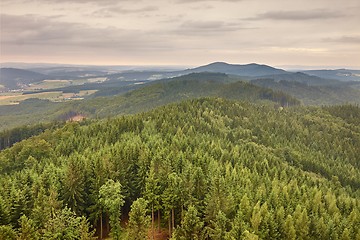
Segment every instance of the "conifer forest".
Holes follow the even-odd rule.
[[[14,141],[0,152],[0,239],[146,239],[213,240],[260,239],[360,239],[360,108],[355,105],[319,106],[303,106],[297,105],[288,107],[219,98],[197,98],[161,106],[149,111],[130,115],[38,126],[24,131],[9,131],[0,139],[4,143],[11,137]],[[19,134],[35,131],[30,137]]]

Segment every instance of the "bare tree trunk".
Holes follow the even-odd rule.
[[[161,230],[161,226],[160,215],[160,209],[158,209],[158,230],[159,234]]]
[[[152,203],[152,239],[156,238],[153,236],[155,235],[154,230],[154,206]]]
[[[107,235],[109,235],[110,231],[110,218],[108,215],[106,218]]]
[[[100,240],[104,239],[103,238],[103,225],[102,212],[100,215]]]
[[[169,237],[170,239],[172,234],[171,231],[171,219],[170,214],[168,219],[169,233]]]
[[[181,222],[183,220],[184,210],[184,208],[182,204],[181,206]]]
[[[175,222],[174,217],[174,208],[172,208],[172,226],[173,230],[175,227],[174,220]]]

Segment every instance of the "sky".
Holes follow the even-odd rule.
[[[0,7],[0,48],[0,62],[64,63],[70,64],[117,65],[174,65],[195,66],[217,61],[242,64],[255,62],[275,66],[316,66],[360,68],[360,0],[354,0],[154,0],[150,1],[146,0],[0,0]]]

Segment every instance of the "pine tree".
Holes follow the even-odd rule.
[[[293,219],[291,215],[288,215],[284,223],[284,237],[289,240],[295,240],[296,238],[296,231],[294,225]]]
[[[111,179],[104,184],[100,187],[99,194],[100,203],[107,212],[108,212],[110,220],[111,232],[112,237],[117,240],[121,238],[121,228],[120,224],[121,208],[124,203],[124,197],[122,194],[122,186],[120,182],[116,182]]]
[[[214,222],[212,219],[210,222],[211,225],[208,231],[209,231],[209,234],[208,234],[211,239],[218,240],[224,240],[227,233],[227,229],[228,221],[229,221],[226,216],[222,211],[219,211]]]
[[[150,220],[149,216],[147,216],[147,201],[142,198],[138,198],[131,206],[131,210],[129,214],[128,230],[127,237],[128,240],[143,240],[147,238],[147,231],[149,226]]]
[[[16,240],[17,236],[16,232],[13,228],[12,226],[8,225],[0,225],[0,240]]]
[[[80,239],[87,240],[91,239],[93,232],[90,231],[85,217],[79,217],[72,211],[67,206],[60,211],[57,211],[51,219],[45,224],[45,228],[43,231],[43,239],[55,240],[59,239],[66,240]]]
[[[198,240],[203,239],[203,234],[202,230],[204,223],[203,223],[198,215],[198,213],[197,209],[193,206],[189,206],[188,210],[187,210],[181,223],[181,226],[177,228],[172,239],[186,240],[190,239],[194,240]]]
[[[160,190],[158,184],[158,179],[155,178],[155,173],[154,166],[153,162],[152,162],[148,177],[146,178],[145,187],[145,195],[151,207],[151,212],[152,212],[151,216],[152,222],[151,226],[152,228],[152,240],[154,237],[154,231],[155,233],[154,224],[155,218],[154,214],[154,210],[160,208],[159,204]]]
[[[35,240],[39,239],[39,235],[35,226],[34,222],[30,219],[27,218],[26,215],[23,215],[20,219],[19,221],[20,223],[19,235],[17,239],[18,240]]]
[[[79,214],[83,213],[84,209],[85,197],[85,184],[84,167],[84,163],[81,156],[71,156],[66,168],[65,174],[63,180],[63,193],[64,203],[68,205],[72,210]]]

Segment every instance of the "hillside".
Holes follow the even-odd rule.
[[[11,148],[0,152],[0,234],[6,234],[6,239],[13,239],[24,234],[46,238],[60,234],[74,237],[108,234],[106,225],[110,224],[110,232],[115,239],[124,239],[135,234],[144,238],[159,226],[162,233],[168,233],[178,239],[360,239],[360,126],[347,116],[348,106],[342,114],[342,108],[299,107],[279,109],[254,103],[205,98],[168,105],[142,114],[104,120],[79,123],[68,123],[64,126],[16,144]],[[354,106],[350,109],[356,116],[360,114],[360,108]],[[120,219],[129,219],[128,225],[120,225]]]
[[[27,70],[12,68],[1,68],[0,71],[0,85],[2,85],[6,88],[11,89],[15,89],[22,88],[23,85],[27,85],[31,83],[38,82],[49,78],[46,75],[39,73]]]
[[[312,86],[325,86],[344,85],[344,83],[337,80],[331,79],[319,78],[321,77],[314,76],[299,72],[295,72],[297,73],[287,73],[272,75],[267,75],[254,78],[253,80],[269,79],[273,79],[275,82],[284,81],[293,82],[297,82]]]
[[[84,104],[81,103],[83,110],[92,105],[100,106],[99,100],[105,101],[96,113],[96,115],[104,117],[108,115],[113,115],[116,113],[134,113],[144,111],[163,105],[187,99],[203,97],[220,97],[230,99],[239,99],[255,102],[255,101],[266,100],[281,105],[296,105],[300,102],[288,95],[268,89],[256,86],[255,85],[232,78],[225,74],[217,73],[194,73],[187,75],[153,82],[143,87],[114,98],[102,99],[92,99]]]
[[[360,81],[360,70],[340,69],[336,69],[338,70],[311,70],[303,71],[303,73],[305,73],[309,75],[317,76],[321,78],[329,79],[333,79],[341,81]]]
[[[224,74],[214,73],[198,73],[179,77],[152,82],[144,85],[133,91],[129,88],[123,89],[123,86],[114,92],[124,90],[125,93],[116,96],[91,98],[78,101],[59,103],[54,103],[47,101],[40,101],[30,100],[15,106],[0,106],[0,130],[15,127],[22,125],[54,120],[59,120],[62,115],[70,111],[81,113],[90,118],[114,116],[120,114],[127,114],[145,111],[162,105],[187,99],[202,97],[222,97],[232,99],[241,99],[251,101],[268,101],[280,105],[294,105],[299,104],[299,101],[288,95],[241,81],[237,78],[232,78]]]
[[[324,85],[312,86],[307,84],[294,81],[287,81],[283,80],[279,81],[275,81],[274,79],[257,79],[250,82],[256,85],[272,89],[276,91],[281,91],[295,97],[300,100],[303,104],[308,105],[332,105],[350,103],[356,104],[360,104],[360,90],[352,87],[345,84]]]

